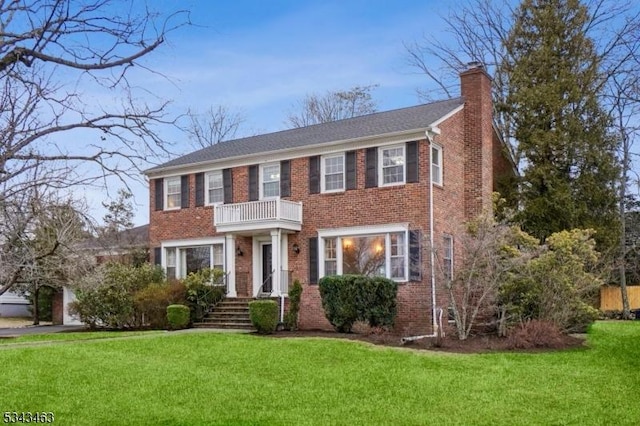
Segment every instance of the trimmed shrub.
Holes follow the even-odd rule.
[[[359,275],[343,275],[341,276],[327,276],[322,278],[319,282],[319,289],[322,301],[322,305],[325,312],[325,315],[336,331],[343,333],[347,333],[351,332],[353,325],[359,318],[357,306],[357,290],[359,285],[360,287],[367,278]]]
[[[190,318],[190,310],[188,306],[182,305],[169,305],[166,310],[167,321],[171,329],[175,330],[180,329],[186,328],[188,326]]]
[[[257,300],[249,303],[249,310],[251,322],[260,334],[272,334],[276,329],[278,322],[278,304],[272,300]]]
[[[292,286],[289,290],[288,297],[289,295],[289,309],[285,316],[284,320],[285,326],[288,330],[297,330],[298,326],[298,316],[300,304],[301,296],[303,289],[301,284],[299,280],[295,280]]]
[[[176,281],[169,283],[154,283],[143,289],[138,291],[134,296],[135,311],[141,316],[143,325],[148,325],[154,328],[166,328],[168,324],[166,308],[170,305],[175,304],[185,304],[186,288],[182,282]]]
[[[207,313],[210,307],[223,299],[226,293],[226,288],[224,285],[224,271],[217,269],[205,269],[194,273],[190,273],[183,281],[186,288],[186,300],[191,312],[191,321],[196,322],[201,321]]]
[[[539,320],[531,320],[521,324],[510,331],[508,338],[510,348],[517,349],[555,348],[563,347],[564,340],[564,336],[560,329],[553,323],[549,321]]]
[[[359,319],[368,323],[370,327],[379,328],[388,328],[393,326],[397,312],[397,284],[395,281],[381,277],[371,277],[363,282],[357,293],[358,297],[357,305],[359,313]]]
[[[319,288],[326,317],[337,331],[346,333],[351,332],[353,325],[356,321],[365,321],[370,327],[379,328],[388,328],[393,326],[397,311],[397,284],[392,280],[380,277],[368,277],[360,275],[345,275],[341,276],[328,276],[321,279],[319,283]]]

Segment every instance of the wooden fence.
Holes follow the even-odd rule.
[[[600,309],[603,311],[609,311],[622,310],[622,303],[620,287],[616,286],[604,286],[600,288]],[[627,288],[630,306],[630,309],[640,309],[640,285],[635,286],[628,286]]]

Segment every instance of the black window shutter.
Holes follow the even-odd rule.
[[[259,167],[258,165],[253,165],[248,167],[249,181],[249,201],[254,201],[258,200],[259,196],[259,183],[258,179]]]
[[[196,173],[195,176],[195,207],[204,206],[205,196],[204,173]]]
[[[181,177],[181,203],[180,207],[183,208],[189,208],[189,175],[184,175],[182,176]]]
[[[155,247],[154,250],[154,265],[161,265],[161,247]]]
[[[313,156],[309,158],[309,194],[316,194],[320,192],[320,156]]]
[[[420,230],[410,230],[409,233],[409,281],[421,281],[422,279],[421,245],[421,234]]]
[[[411,142],[407,142],[405,151],[406,153],[406,182],[410,183],[414,183],[419,181],[419,177],[418,148],[418,141],[413,141]]]
[[[233,186],[232,169],[228,168],[223,170],[223,176],[224,198],[224,203],[227,204],[233,203]]]
[[[346,181],[346,189],[348,190],[357,189],[357,176],[356,155],[356,151],[350,151],[346,153],[345,157]]]
[[[365,161],[366,163],[366,169],[365,188],[376,187],[378,183],[377,168],[378,168],[377,159],[377,155],[378,149],[375,147],[371,148],[367,148]]]
[[[290,160],[283,160],[280,164],[280,197],[289,197],[291,193],[290,186],[291,188],[290,164]]]
[[[164,187],[163,178],[157,178],[159,179],[154,179],[155,189],[155,209],[156,211],[163,210],[164,208]]]
[[[318,282],[318,237],[313,237],[308,239],[309,247],[309,284],[317,284]]]

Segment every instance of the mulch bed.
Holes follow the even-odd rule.
[[[402,344],[402,336],[386,332],[382,333],[339,333],[330,331],[312,330],[300,330],[298,331],[280,331],[268,336],[274,338],[290,338],[311,337],[334,338],[362,341],[376,345],[392,347],[404,347],[419,350],[426,350],[459,353],[515,352],[544,352],[586,347],[584,336],[574,336],[566,335],[551,347],[542,347],[530,349],[514,349],[508,339],[489,334],[472,336],[462,342],[454,335],[448,335],[439,342],[434,338],[425,338],[408,342]]]

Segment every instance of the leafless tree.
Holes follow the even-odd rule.
[[[204,114],[198,114],[192,111],[187,112],[189,123],[186,129],[185,129],[195,149],[205,148],[221,142],[234,139],[245,120],[245,115],[241,112],[233,111],[227,106],[220,105],[216,107],[211,106]]]
[[[167,33],[187,23],[187,15],[179,12],[163,19],[134,2],[54,0],[0,1],[0,146],[0,195],[8,197],[27,188],[44,184],[59,188],[77,184],[90,183],[111,175],[140,178],[138,171],[152,156],[167,151],[167,142],[158,134],[159,126],[175,122],[166,113],[167,102],[158,99],[154,106],[140,100],[143,90],[129,80],[132,69],[150,71],[143,60],[164,42]],[[78,168],[78,164],[93,164],[92,168]]]
[[[453,277],[446,273],[442,249],[438,246],[431,248],[434,252],[435,269],[438,279],[442,281],[447,291],[449,306],[455,323],[458,339],[463,340],[468,338],[480,320],[491,320],[502,315],[498,301],[500,289],[509,280],[510,274],[521,269],[537,250],[537,241],[517,228],[495,222],[491,215],[484,214],[467,224],[464,232],[459,233],[456,244],[456,256],[460,261]]]
[[[0,235],[2,239],[0,245],[0,295],[15,287],[25,292],[36,292],[41,285],[56,287],[63,286],[67,279],[83,270],[89,263],[77,244],[87,237],[91,221],[86,212],[86,207],[77,201],[63,198],[51,193],[43,193],[34,187],[9,200],[0,201]]]
[[[308,95],[295,106],[295,110],[289,114],[286,124],[295,128],[360,116],[376,112],[377,108],[376,103],[372,98],[371,93],[379,85],[368,85],[366,86],[357,86],[345,91],[328,92],[323,95],[313,94]]]

